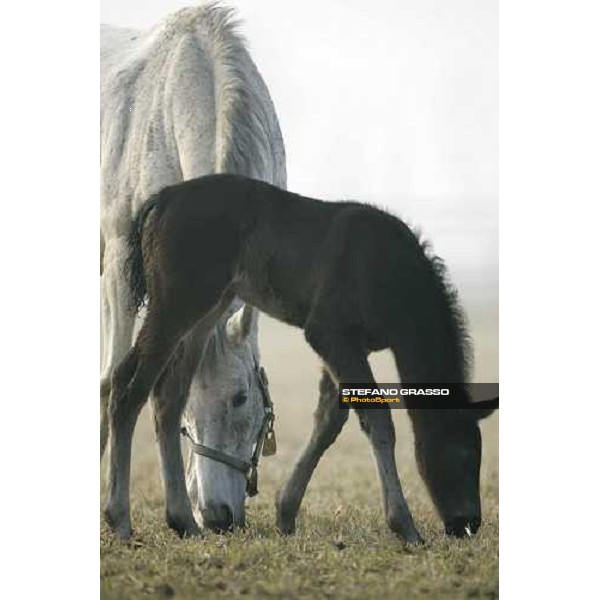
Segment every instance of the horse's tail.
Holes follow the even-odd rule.
[[[130,303],[132,308],[137,313],[144,305],[146,301],[147,291],[147,285],[143,253],[144,231],[144,226],[149,213],[156,208],[159,198],[159,194],[155,194],[145,201],[138,211],[131,225],[128,237],[128,254],[124,265],[125,273],[125,277],[128,283],[130,292]],[[146,235],[151,235],[151,232],[146,232]]]

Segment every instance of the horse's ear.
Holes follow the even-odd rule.
[[[480,420],[490,416],[493,412],[499,408],[499,397],[474,403],[469,410],[470,415],[474,417],[476,420]]]
[[[242,307],[235,312],[227,321],[226,326],[226,334],[229,341],[233,343],[240,343],[247,339],[258,317],[258,311],[246,302]]]

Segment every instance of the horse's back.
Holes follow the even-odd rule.
[[[103,230],[126,232],[129,222],[139,206],[147,197],[168,185],[221,170],[230,170],[285,186],[285,155],[276,115],[266,86],[237,34],[226,9],[211,5],[181,9],[147,32],[105,26],[101,26],[101,193]],[[236,66],[235,73],[228,71],[229,62]],[[250,98],[243,106],[238,98]]]
[[[210,172],[214,161],[214,99],[212,93],[210,62],[202,50],[190,51],[190,33],[177,21],[166,21],[145,33],[109,27],[101,28],[101,199],[103,207],[103,218],[109,220],[111,228],[125,228],[138,206],[147,196],[161,188],[182,179],[182,162],[193,163],[198,172]],[[185,115],[173,105],[174,90],[173,81],[174,77],[188,106],[188,126],[197,136],[195,147],[186,147],[182,157],[178,154],[177,141],[179,122],[185,120]],[[186,88],[182,84],[182,80],[186,76],[190,82]]]

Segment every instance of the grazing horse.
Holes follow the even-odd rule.
[[[113,372],[132,345],[135,321],[124,271],[130,223],[146,197],[168,185],[210,173],[227,172],[244,174],[285,187],[286,179],[284,147],[275,111],[266,87],[235,29],[230,11],[211,4],[180,10],[146,32],[101,26],[101,315],[103,344],[101,374],[101,456],[107,441],[107,408]],[[154,388],[151,401],[159,446],[168,524],[182,536],[198,532],[188,496],[180,447],[180,416],[187,400],[186,419],[188,431],[195,441],[229,455],[249,452],[257,439],[265,410],[259,377],[256,310],[236,299],[222,316],[208,344],[204,360],[200,360],[206,339],[204,331],[190,331],[158,385]],[[190,484],[194,492],[192,499],[206,526],[217,530],[244,523],[245,475],[212,458],[194,453]],[[112,462],[122,450],[114,438],[108,443]],[[118,456],[127,466],[130,459]]]
[[[130,533],[128,502],[131,431],[140,409],[181,339],[193,329],[206,338],[236,295],[277,319],[303,329],[307,341],[322,359],[325,367],[313,434],[277,502],[278,527],[284,532],[293,532],[299,506],[311,475],[324,451],[333,443],[347,419],[348,411],[339,409],[336,384],[358,382],[377,388],[368,360],[369,352],[391,348],[403,384],[452,383],[460,389],[467,407],[470,354],[463,317],[440,259],[429,256],[423,244],[402,221],[372,206],[351,202],[325,202],[290,193],[263,182],[233,175],[212,175],[166,188],[148,200],[140,212],[130,239],[129,277],[136,307],[148,300],[147,314],[135,344],[115,371],[110,407],[111,438],[120,451],[111,453],[109,488],[105,516],[121,538]],[[460,535],[478,530],[480,522],[479,473],[482,445],[477,421],[494,410],[488,405],[465,409],[409,410],[414,426],[418,466],[449,533]],[[408,542],[422,541],[404,497],[395,462],[395,431],[388,406],[383,409],[357,409],[361,426],[371,443],[382,487],[386,519],[390,528]]]

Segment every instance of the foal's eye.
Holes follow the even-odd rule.
[[[244,404],[246,401],[248,397],[246,393],[244,392],[238,392],[233,398],[232,402],[234,407],[238,407]]]

